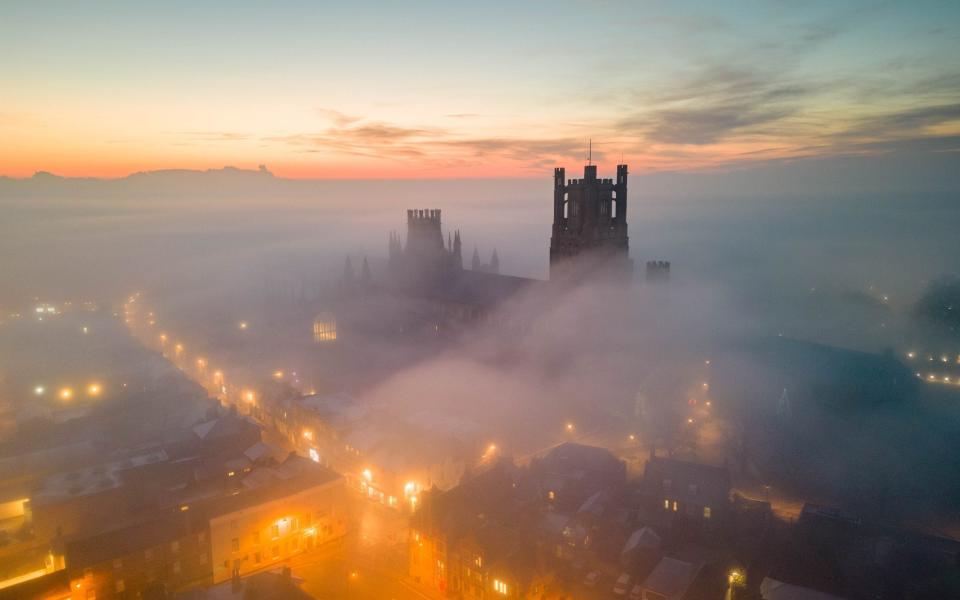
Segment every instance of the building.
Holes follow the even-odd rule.
[[[689,523],[708,529],[723,521],[729,511],[730,501],[730,477],[727,468],[652,455],[645,468],[643,480],[644,491],[652,504],[670,516],[674,522]]]
[[[65,552],[68,578],[73,597],[84,599],[139,598],[150,592],[160,593],[173,591],[189,585],[207,582],[210,572],[209,544],[206,520],[193,512],[169,511],[165,514],[145,520],[136,521],[67,543]]]
[[[664,557],[644,580],[641,586],[642,600],[683,600],[704,597],[699,595],[687,595],[692,589],[702,569],[702,564],[684,561],[676,558]]]
[[[547,455],[531,464],[531,474],[536,483],[542,501],[545,501],[552,510],[571,513],[583,507],[588,500],[602,492],[616,491],[623,487],[626,482],[626,465],[607,449],[570,442],[566,442],[551,450]]]
[[[433,490],[423,494],[420,507],[411,518],[409,537],[409,567],[412,580],[431,590],[449,595],[463,594],[473,598],[518,597],[519,580],[507,580],[505,567],[501,567],[498,578],[492,575],[490,568],[518,548],[521,537],[518,528],[524,514],[529,514],[534,498],[526,495],[521,480],[521,471],[508,460],[499,460],[460,485],[445,492]]]
[[[209,524],[213,583],[229,580],[234,574],[242,575],[268,567],[292,556],[345,536],[348,526],[346,488],[343,478],[338,474],[306,458],[291,455],[278,466],[254,468],[242,478],[237,493],[217,499],[204,508],[210,516]]]
[[[578,277],[597,271],[612,272],[618,277],[630,278],[633,268],[629,253],[629,242],[627,220],[627,165],[617,165],[616,179],[597,179],[597,166],[591,164],[584,167],[583,179],[566,179],[564,167],[554,169],[554,211],[550,250],[550,280],[568,277]]]

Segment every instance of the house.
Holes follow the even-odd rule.
[[[568,442],[556,447],[545,456],[530,465],[531,475],[538,485],[540,496],[554,510],[571,513],[575,512],[580,508],[593,496],[599,492],[608,492],[622,488],[626,481],[626,465],[607,449]]]
[[[424,494],[420,506],[411,518],[409,545],[409,568],[412,579],[427,588],[440,593],[465,593],[481,599],[493,585],[488,569],[519,543],[517,527],[531,502],[525,496],[518,468],[509,460],[503,459],[494,462],[459,485],[447,491],[434,489]]]
[[[256,467],[240,479],[240,487],[236,492],[197,507],[210,515],[209,524],[213,583],[220,583],[236,574],[242,575],[261,569],[297,554],[342,537],[348,531],[346,485],[340,475],[305,458],[292,454],[280,465]]]
[[[670,557],[663,557],[650,574],[646,577],[641,585],[642,595],[642,600],[684,600],[701,571],[702,567],[700,563],[688,562]]]
[[[653,505],[670,514],[678,521],[692,523],[708,529],[726,517],[730,502],[730,477],[727,468],[658,456],[652,456],[646,466],[643,479],[644,493]]]
[[[172,591],[188,585],[208,581],[210,572],[209,544],[206,521],[198,515],[177,511],[168,511],[148,519],[130,522],[104,531],[67,542],[65,549],[65,566],[73,597],[103,599],[140,597],[149,591]]]

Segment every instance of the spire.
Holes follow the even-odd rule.
[[[480,258],[478,250],[475,245],[471,261],[471,269],[474,271],[481,271],[481,265]]]
[[[351,260],[348,254],[345,261],[344,272],[343,278],[345,283],[349,285],[353,283],[355,275]]]
[[[453,248],[452,247],[452,239],[451,234],[448,230],[447,247],[448,252],[452,252]]]
[[[363,287],[367,287],[371,280],[371,274],[367,258],[368,257],[364,256],[362,265],[361,276],[361,283]]]
[[[499,259],[498,254],[496,249],[494,248],[491,258],[490,263],[490,272],[495,274],[499,274]]]

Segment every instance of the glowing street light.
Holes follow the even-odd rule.
[[[33,391],[35,395],[40,396],[44,394],[45,392],[45,387],[41,385],[39,385],[35,387]]]
[[[249,326],[248,322],[246,321],[240,321],[238,324],[238,328],[241,330],[247,330]]]
[[[273,373],[273,377],[278,380],[283,378],[284,377],[284,373],[282,370],[278,370]]]
[[[371,469],[367,468],[365,468],[362,472],[363,477],[368,483],[372,481],[372,473]]]
[[[253,391],[245,391],[243,396],[246,401],[252,404],[255,400],[255,395]]]
[[[565,426],[565,430],[568,432],[573,432],[575,428],[574,424],[570,422],[567,422]]]
[[[100,396],[102,390],[102,386],[98,383],[95,382],[88,385],[86,390],[88,395],[92,397]]]
[[[61,400],[70,401],[73,397],[73,390],[68,387],[61,389],[58,394]]]

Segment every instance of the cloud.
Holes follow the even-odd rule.
[[[954,122],[960,123],[960,103],[913,107],[897,111],[892,111],[882,115],[861,119],[837,137],[844,139],[874,139],[887,140],[912,136],[926,129],[947,123]]]
[[[349,115],[336,110],[325,108],[318,108],[316,109],[317,114],[329,120],[337,127],[344,127],[361,120],[361,117]]]

